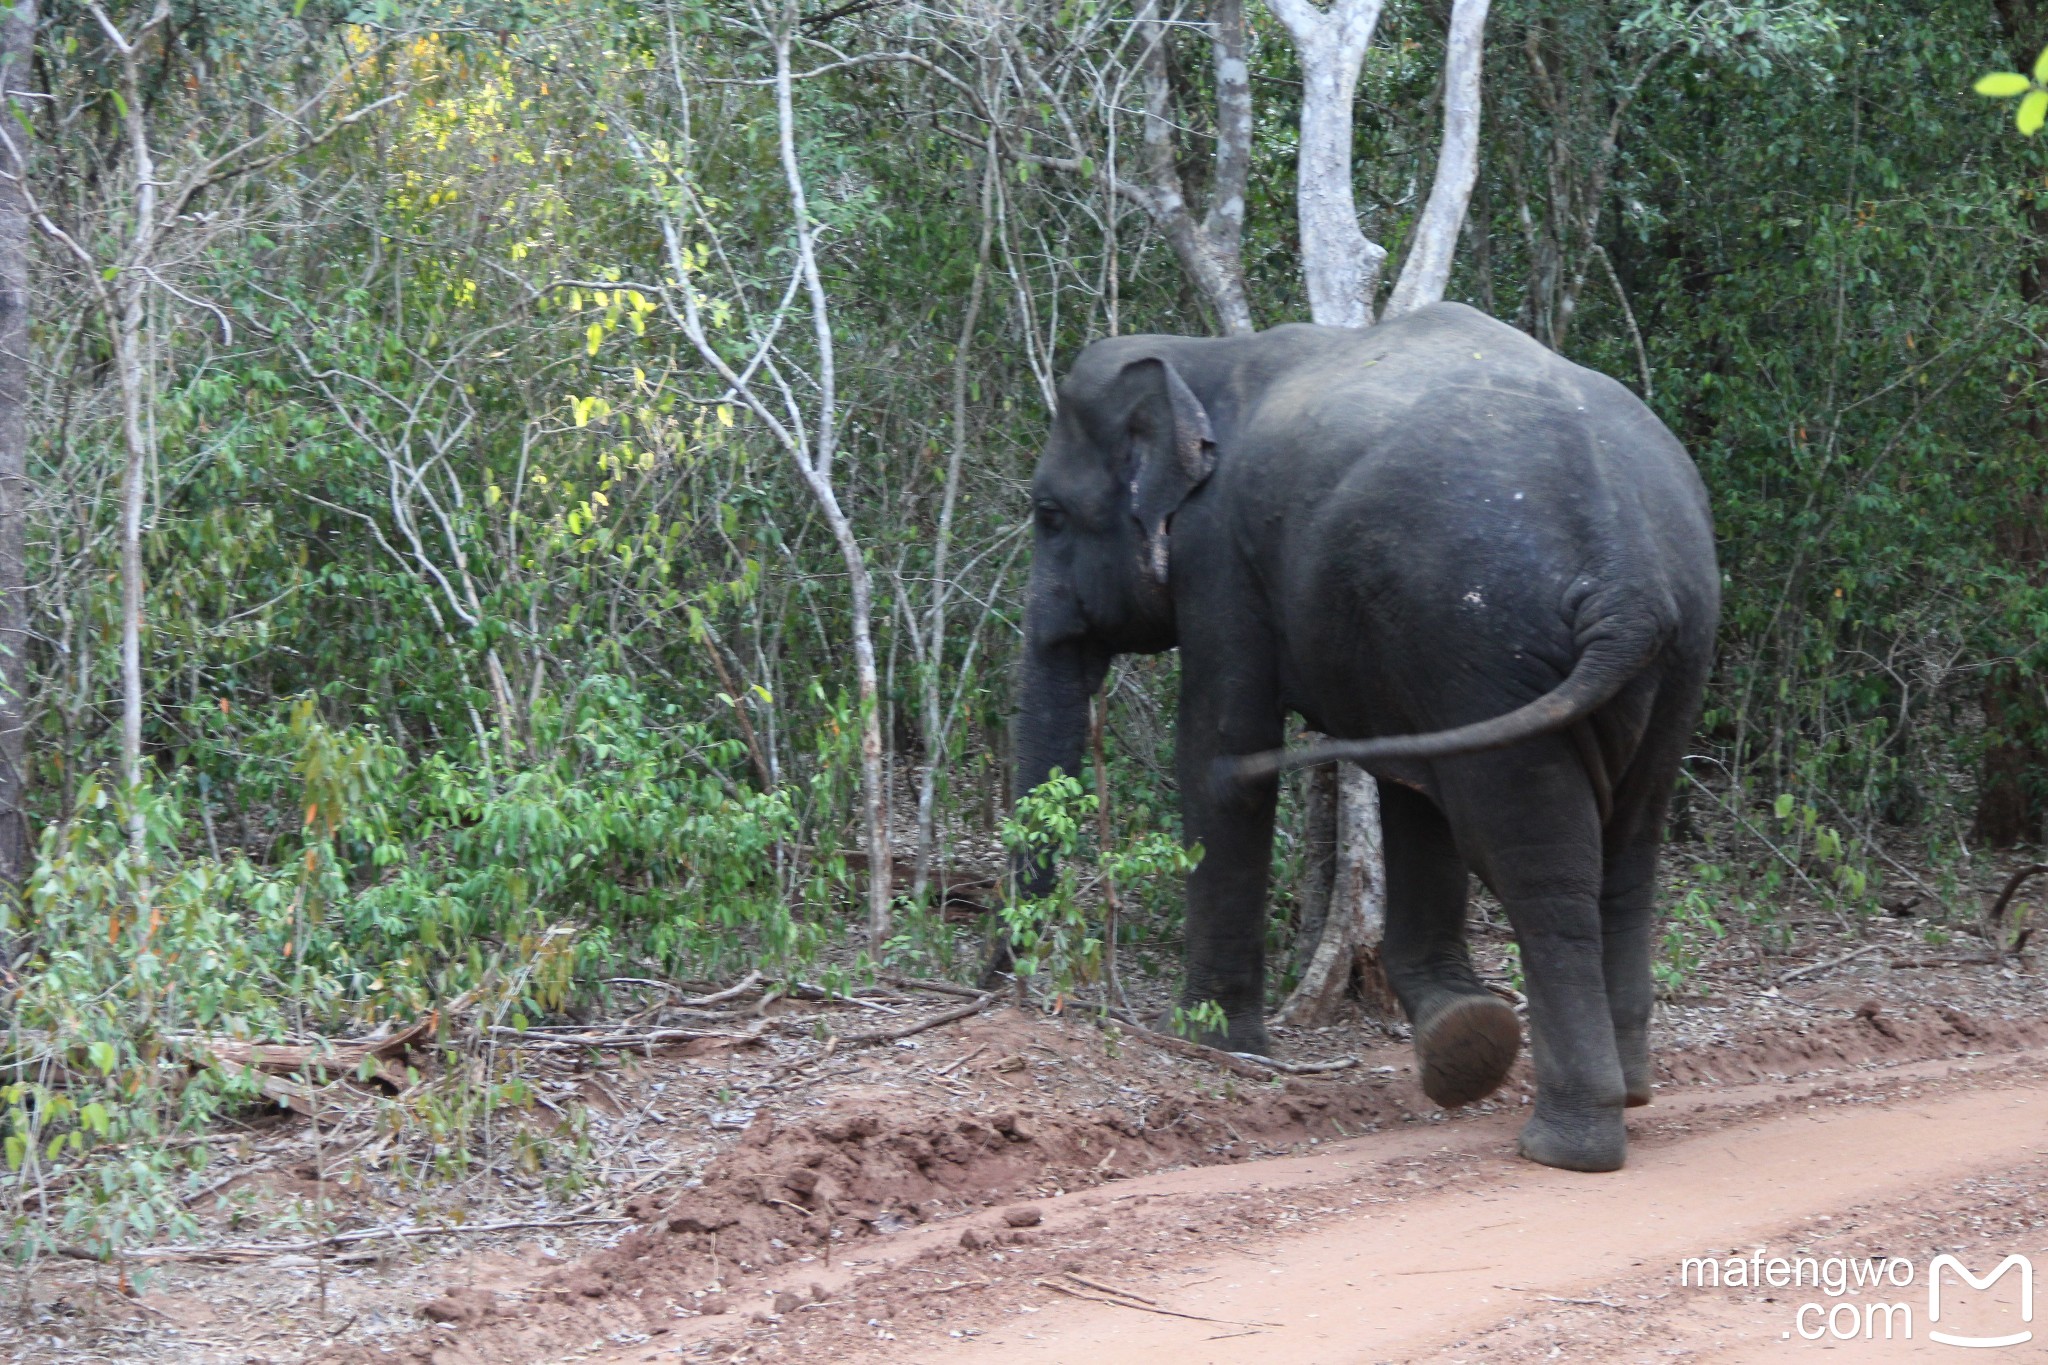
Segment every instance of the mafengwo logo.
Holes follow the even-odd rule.
[[[2033,1315],[2033,1268],[2030,1258],[2017,1254],[2009,1255],[1981,1280],[1953,1256],[1943,1253],[1932,1260],[1928,1270],[1929,1339],[1948,1345],[1977,1348],[1998,1348],[2024,1344],[2032,1340],[2033,1334],[2029,1328],[1993,1336],[1968,1336],[1937,1329],[1936,1324],[1941,1322],[1944,1272],[1951,1271],[1973,1289],[1988,1292],[2009,1272],[2018,1271],[2019,1322],[2031,1323]]]
[[[2008,1254],[1981,1275],[1953,1253],[1933,1256],[1923,1274],[1913,1262],[1899,1257],[1770,1257],[1761,1248],[1750,1257],[1688,1258],[1680,1264],[1680,1285],[1686,1288],[1811,1289],[1818,1297],[1792,1296],[1792,1327],[1782,1337],[1834,1342],[1918,1339],[1922,1327],[1926,1341],[1966,1349],[1996,1349],[2023,1346],[2034,1341],[2034,1267],[2028,1255]],[[1915,1285],[1925,1285],[1924,1319],[1916,1319]]]

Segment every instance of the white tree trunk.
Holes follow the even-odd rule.
[[[1442,299],[1478,169],[1478,138],[1481,110],[1481,73],[1484,31],[1490,0],[1455,0],[1449,22],[1445,64],[1444,127],[1432,189],[1385,315],[1391,318]]]
[[[796,149],[791,52],[799,14],[793,1],[786,4],[774,37],[779,150],[791,207],[799,270],[810,307],[815,342],[818,348],[817,401],[814,440],[808,455],[797,453],[801,472],[839,548],[849,576],[852,640],[860,705],[862,787],[868,849],[868,943],[870,952],[879,954],[891,931],[893,865],[887,821],[880,691],[872,627],[872,580],[858,539],[837,498],[832,474],[838,439],[835,349],[829,302],[817,264],[815,232],[808,213],[806,187]]]
[[[145,858],[146,828],[141,802],[144,680],[140,652],[145,590],[141,543],[153,425],[145,417],[149,359],[144,340],[149,278],[158,237],[157,203],[159,183],[148,132],[137,48],[142,36],[128,42],[95,6],[93,11],[121,56],[126,129],[136,184],[131,244],[113,285],[112,327],[126,457],[120,491],[120,554],[122,597],[120,652],[122,683],[122,777],[130,805],[128,833],[131,855],[139,866]],[[167,6],[159,3],[144,31],[167,18]]]
[[[1200,222],[1188,201],[1176,161],[1167,50],[1167,26],[1159,17],[1158,0],[1140,0],[1136,16],[1145,104],[1143,134],[1146,186],[1128,186],[1125,193],[1142,205],[1159,226],[1187,274],[1214,313],[1220,330],[1233,336],[1254,330],[1242,264],[1242,234],[1250,160],[1252,113],[1243,0],[1214,0],[1210,27],[1215,68],[1218,131],[1209,208]]]
[[[1376,781],[1359,766],[1347,762],[1339,764],[1334,872],[1326,914],[1314,952],[1296,988],[1278,1014],[1279,1023],[1311,1026],[1333,1022],[1361,972],[1376,973],[1378,949],[1385,929],[1385,878]]]
[[[1304,0],[1267,0],[1268,7],[1291,34],[1303,75],[1303,99],[1298,137],[1297,204],[1304,278],[1313,322],[1330,326],[1362,327],[1372,323],[1374,299],[1386,252],[1367,237],[1360,226],[1352,184],[1353,102],[1360,73],[1384,0],[1339,0],[1325,12]]]
[[[951,585],[948,579],[950,544],[962,472],[969,445],[969,358],[982,307],[993,236],[995,179],[1001,166],[993,132],[985,148],[980,203],[980,231],[974,268],[954,355],[952,382],[952,437],[933,552],[932,596],[924,647],[922,689],[925,761],[918,788],[915,867],[912,902],[923,905],[936,849],[936,778],[945,754],[949,733],[943,695],[945,651]]]
[[[0,894],[21,888],[30,870],[31,845],[24,803],[27,788],[28,590],[25,551],[28,492],[28,431],[31,214],[23,180],[27,167],[25,128],[18,123],[0,151]],[[0,22],[0,103],[31,90],[36,11],[34,0],[18,0]]]

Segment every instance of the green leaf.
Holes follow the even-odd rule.
[[[2048,118],[2048,91],[2032,90],[2021,100],[2016,115],[2016,126],[2023,135],[2031,136],[2038,132]]]
[[[2009,98],[2026,93],[2031,85],[2027,77],[2015,72],[1995,72],[1979,77],[1973,88],[1979,95],[1996,98]]]

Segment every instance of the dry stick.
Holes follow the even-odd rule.
[[[932,588],[921,682],[927,755],[917,788],[916,853],[912,900],[924,905],[937,843],[934,809],[938,772],[945,753],[948,721],[942,699],[941,673],[944,668],[949,596],[948,560],[962,471],[969,444],[969,355],[982,308],[993,234],[993,192],[1000,161],[995,128],[990,124],[984,156],[980,206],[980,234],[968,298],[953,356],[951,404],[952,431],[947,466],[932,554]],[[942,888],[938,907],[942,912],[945,896]]]
[[[1274,1079],[1275,1075],[1315,1074],[1348,1069],[1359,1065],[1359,1058],[1352,1056],[1320,1062],[1300,1063],[1283,1062],[1249,1053],[1235,1053],[1209,1047],[1150,1029],[1125,1012],[1112,1009],[1107,1012],[1110,1017],[1145,1041],[1164,1050],[1194,1060],[1209,1062],[1246,1078],[1264,1081]]]
[[[751,971],[740,981],[728,988],[704,996],[686,999],[679,1003],[688,1006],[699,1007],[722,1003],[750,992],[762,983],[763,977],[759,971]]]
[[[1119,1290],[1108,1294],[1094,1293],[1054,1280],[1034,1280],[1035,1285],[1082,1300],[1184,1319],[1244,1327],[1270,1327],[1278,1324],[1225,1319],[1173,1310],[1123,1295]]]
[[[2016,954],[2023,949],[2031,931],[2031,926],[2023,929],[2008,949],[2004,946],[2003,917],[2009,904],[2021,886],[2033,876],[2048,874],[2048,863],[2035,863],[2014,871],[1987,912],[1986,920],[1996,937],[1994,941],[2003,949]]]
[[[980,1012],[996,1000],[996,992],[983,993],[975,1001],[909,1025],[893,1029],[846,1036],[840,1040],[845,1046],[897,1041],[931,1029],[964,1019]]]
[[[888,984],[903,989],[923,991],[975,999],[981,999],[986,992],[973,988],[947,982],[923,980],[885,974],[881,979]]]
[[[173,1260],[256,1259],[272,1255],[305,1254],[366,1241],[546,1228],[559,1228],[626,1224],[636,1220],[621,1217],[518,1220],[472,1225],[417,1225],[356,1230],[296,1243],[253,1243],[214,1247],[178,1246],[124,1250],[117,1254],[124,1260]],[[61,1253],[79,1259],[99,1259],[91,1254],[68,1248]]]
[[[515,1046],[534,1050],[553,1051],[570,1051],[593,1048],[643,1047],[663,1043],[705,1038],[729,1039],[736,1041],[756,1041],[759,1035],[724,1031],[666,1028],[634,1033],[621,1032],[568,1036],[538,1035],[508,1026],[491,1026],[487,1031],[494,1036],[512,1039]]]
[[[933,1074],[937,1077],[943,1078],[962,1066],[969,1061],[989,1050],[989,1044],[983,1043]]]
[[[1842,956],[1789,971],[1779,977],[1779,984],[1783,984],[1808,975],[1814,974],[1840,966],[1858,958],[1884,950],[1885,944],[1870,944]]]
[[[1108,858],[1112,831],[1104,745],[1109,691],[1104,690],[1091,699],[1091,740],[1097,800],[1097,858]],[[1120,898],[1113,879],[1105,875],[1102,881],[1106,904],[1104,950],[1105,977],[1112,1003],[1128,1013],[1130,1005],[1122,986],[1117,966],[1117,936],[1121,907]]]
[[[1157,1301],[1136,1293],[1116,1286],[1092,1279],[1074,1271],[1065,1271],[1064,1275],[1068,1279],[1089,1288],[1157,1307]]]

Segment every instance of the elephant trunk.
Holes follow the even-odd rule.
[[[1016,761],[1014,796],[1021,797],[1046,781],[1056,767],[1068,775],[1079,775],[1088,730],[1090,698],[1100,686],[1110,661],[1109,652],[1070,638],[1051,645],[1028,640],[1021,676],[1020,699],[1014,734]],[[1042,896],[1051,889],[1056,871],[1048,858],[1027,859],[1020,855],[1014,870],[1019,896]]]

